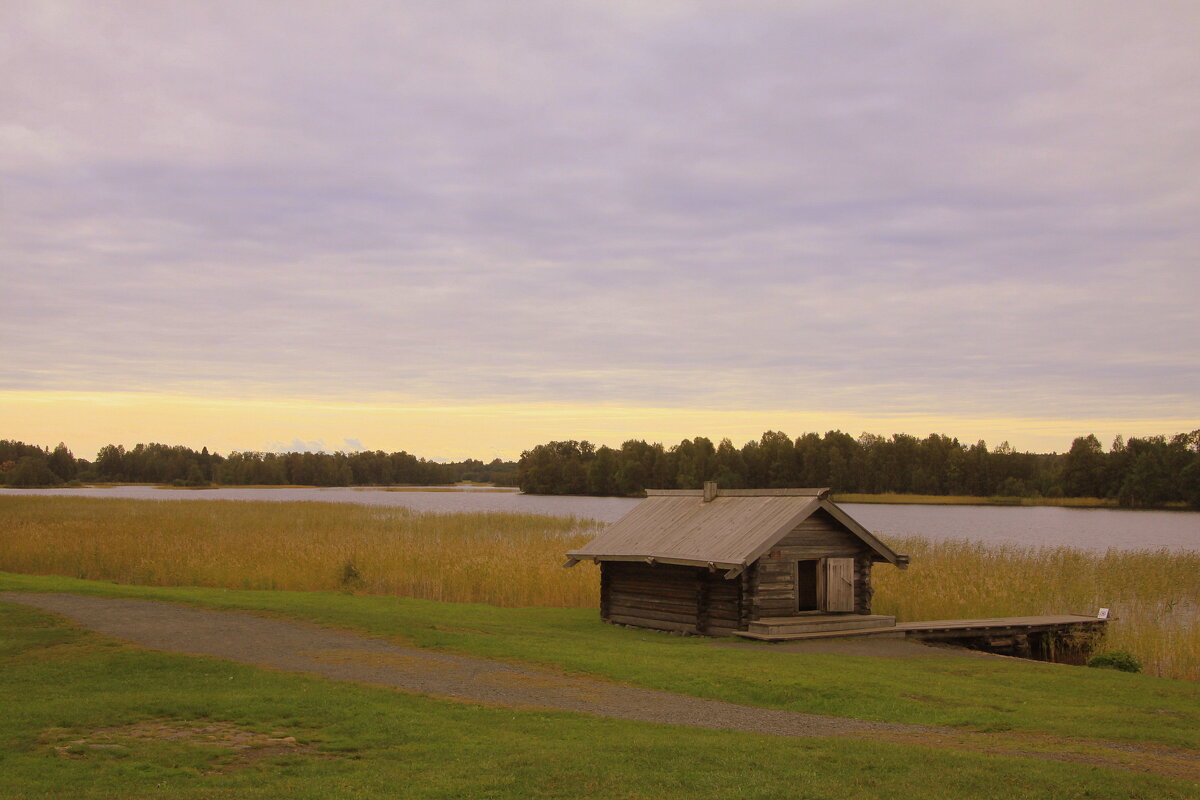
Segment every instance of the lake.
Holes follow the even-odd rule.
[[[1190,512],[1026,507],[847,504],[841,506],[868,529],[884,537],[913,535],[935,540],[959,538],[996,543],[1077,547],[1090,550],[1137,549],[1200,550],[1200,513]],[[149,486],[121,486],[109,488],[54,489],[34,490],[0,489],[0,496],[29,494],[167,500],[236,500],[349,502],[369,505],[400,506],[427,512],[515,512],[591,518],[607,522],[616,521],[640,501],[627,498],[524,495],[515,490],[498,490],[485,487],[451,491],[407,490],[400,491],[366,488],[227,488],[208,490],[160,489]]]

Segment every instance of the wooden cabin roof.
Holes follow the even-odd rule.
[[[880,560],[903,566],[908,559],[895,553],[828,499],[828,489],[719,490],[711,500],[705,501],[703,490],[647,491],[648,497],[585,546],[569,552],[566,567],[585,559],[597,560],[644,561],[725,568],[736,574],[760,557],[804,520],[822,509],[874,551]]]

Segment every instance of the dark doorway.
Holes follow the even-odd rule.
[[[801,560],[796,562],[796,585],[797,611],[812,611],[821,609],[818,600],[818,560]]]

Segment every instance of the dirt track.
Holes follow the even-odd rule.
[[[934,733],[938,730],[921,726],[883,723],[757,708],[561,675],[483,659],[434,653],[348,632],[243,613],[206,610],[159,602],[53,594],[0,593],[0,600],[31,606],[61,615],[89,629],[151,649],[231,659],[235,661],[467,701],[566,710],[634,720],[790,736],[818,737],[877,733]]]
[[[0,593],[0,599],[59,614],[84,627],[150,649],[223,658],[245,663],[471,702],[571,711],[632,720],[795,737],[854,736],[905,744],[1071,762],[1200,781],[1200,753],[1156,744],[1073,739],[1013,731],[1000,734],[867,721],[758,708],[612,684],[482,659],[436,653],[389,643],[385,640],[299,622],[256,616],[248,613],[206,610],[159,602],[101,598],[62,594]],[[883,657],[925,656],[937,651],[909,642],[839,641],[794,643],[783,647],[796,652],[816,651]],[[720,646],[761,647],[752,643]]]

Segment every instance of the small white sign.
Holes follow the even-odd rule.
[[[1098,617],[1097,618],[1101,620],[1107,620],[1109,615],[1109,608],[1103,607],[1099,609]]]

